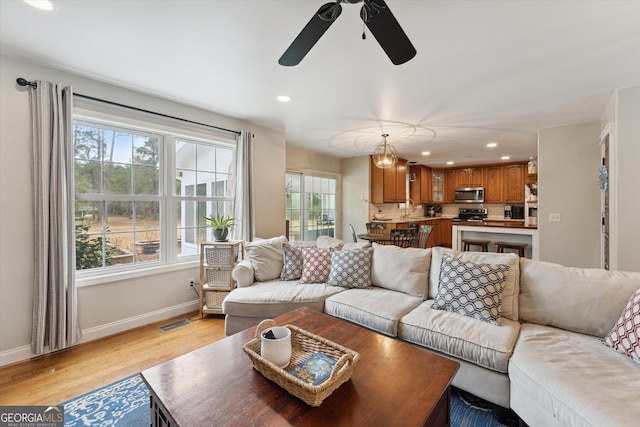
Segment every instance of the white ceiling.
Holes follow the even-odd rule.
[[[286,143],[341,157],[369,154],[385,131],[404,158],[437,167],[452,159],[458,165],[499,162],[502,155],[510,155],[512,160],[523,160],[535,155],[537,129],[599,119],[614,89],[640,84],[640,1],[427,1],[387,0],[388,5],[418,51],[415,59],[394,67],[371,34],[363,41],[359,5],[342,4],[343,13],[297,67],[281,67],[276,61],[325,0],[255,1],[232,0],[226,1],[72,1],[54,0],[57,9],[51,13],[40,12],[17,0],[0,0],[0,52],[247,120],[286,132]],[[281,93],[293,98],[287,105],[275,101]],[[499,146],[491,150],[484,146],[492,140]],[[420,155],[424,150],[432,152],[428,158]]]

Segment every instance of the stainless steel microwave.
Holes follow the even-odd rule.
[[[484,194],[485,190],[484,187],[473,187],[471,188],[455,188],[454,203],[484,203]]]

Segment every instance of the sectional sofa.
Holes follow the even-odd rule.
[[[422,347],[459,362],[461,366],[453,381],[453,385],[491,402],[499,408],[511,408],[528,426],[636,426],[640,417],[640,349],[637,336],[640,326],[640,273],[574,268],[521,258],[514,254],[457,252],[444,248],[421,249],[353,243],[322,237],[316,242],[291,243],[281,237],[246,243],[247,258],[238,264],[232,273],[238,287],[223,301],[226,333],[231,334],[301,306],[306,306]]]

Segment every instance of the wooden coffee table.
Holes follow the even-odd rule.
[[[355,426],[449,426],[450,383],[459,366],[457,362],[441,357],[423,349],[307,308],[301,308],[273,319],[280,325],[292,324],[359,352],[361,358],[351,378],[316,408],[307,405],[255,371],[249,358],[242,349],[244,344],[254,338],[255,327],[251,328],[142,372],[142,377],[151,391],[151,426],[262,426],[300,425]]]

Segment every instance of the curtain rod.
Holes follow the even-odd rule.
[[[203,123],[165,114],[123,104],[90,96],[76,93],[72,95],[79,97],[111,105],[151,114],[188,123],[206,127],[239,135],[241,134],[241,132]],[[17,78],[16,83],[21,86],[28,86],[33,88],[37,88],[37,83],[29,81],[23,78]]]

